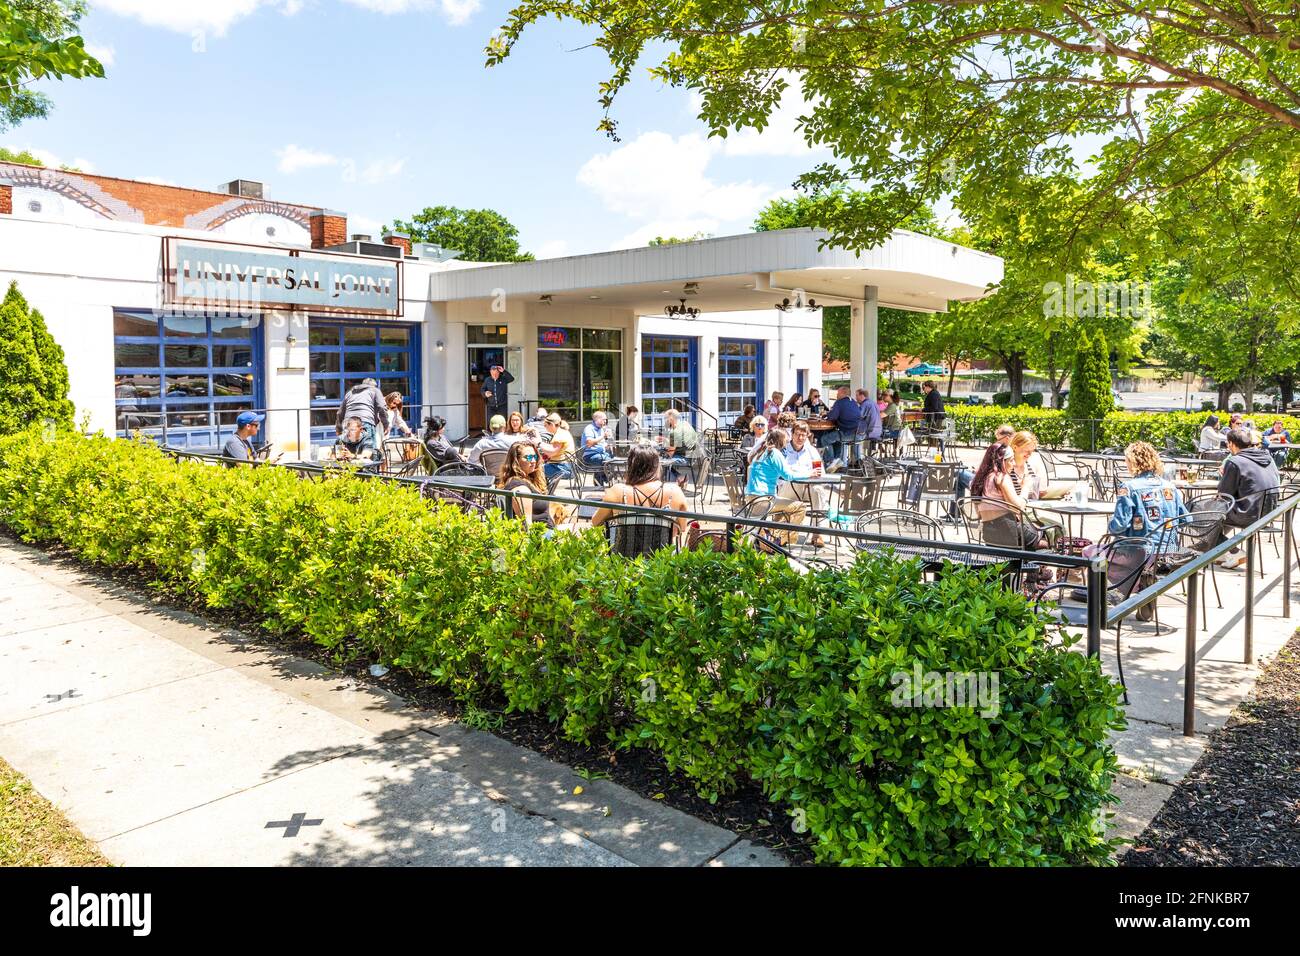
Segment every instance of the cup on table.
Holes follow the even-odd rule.
[[[812,477],[821,477],[823,473],[823,462],[819,460],[815,460],[812,464]]]

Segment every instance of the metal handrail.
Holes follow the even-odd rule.
[[[1105,627],[1111,626],[1183,582],[1187,582],[1184,681],[1183,736],[1195,736],[1195,702],[1197,603],[1200,572],[1231,550],[1245,545],[1247,557],[1245,576],[1246,595],[1243,604],[1244,642],[1243,663],[1252,664],[1254,656],[1254,576],[1258,534],[1264,531],[1277,532],[1272,523],[1282,518],[1284,540],[1282,601],[1284,618],[1290,619],[1291,574],[1294,532],[1292,521],[1294,511],[1300,504],[1300,493],[1292,493],[1269,512],[1218,544],[1108,610],[1105,616]],[[1179,519],[1168,519],[1171,530]]]

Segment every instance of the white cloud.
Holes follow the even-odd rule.
[[[175,186],[179,185],[175,181],[160,177],[144,176],[136,177],[137,181],[164,186]]]
[[[115,60],[115,49],[111,46],[88,43],[85,48],[88,53],[102,64],[106,68],[114,66]]]
[[[378,159],[368,162],[360,171],[359,176],[362,182],[369,184],[376,184],[395,177],[401,173],[405,165],[406,159]]]
[[[69,165],[73,168],[85,173],[95,173],[95,166],[91,161],[83,157],[75,157]]]
[[[370,11],[386,15],[403,14],[414,12],[437,12],[452,25],[459,25],[468,21],[481,7],[481,0],[343,0],[351,5]]]
[[[615,246],[641,245],[658,235],[684,237],[699,232],[716,234],[721,227],[745,228],[762,205],[778,192],[771,185],[749,181],[718,183],[707,174],[710,163],[724,151],[721,141],[692,133],[677,138],[665,132],[648,132],[611,151],[593,157],[578,171],[578,181],[593,191],[608,211],[645,221]]]
[[[48,150],[27,145],[21,147],[11,146],[7,147],[17,153],[26,152],[31,154],[47,169],[57,170],[67,166],[84,173],[92,173],[96,170],[93,162],[83,157],[79,157],[69,160]]]
[[[96,9],[106,9],[121,16],[134,18],[147,25],[189,34],[200,32],[211,33],[216,36],[223,36],[232,24],[252,14],[259,8],[265,6],[276,7],[291,15],[302,8],[301,0],[97,0]]]
[[[383,229],[383,224],[378,220],[362,215],[349,215],[348,220],[348,234],[367,234],[376,240],[380,239]]]
[[[278,168],[281,173],[293,174],[305,169],[315,168],[338,165],[341,161],[331,154],[300,147],[295,144],[289,144],[275,152],[279,159]]]
[[[554,239],[543,242],[539,245],[534,252],[536,259],[547,259],[563,257],[569,254],[569,241],[562,239]]]

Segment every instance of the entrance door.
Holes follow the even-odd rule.
[[[763,357],[764,343],[760,340],[720,339],[718,365],[718,419],[720,425],[729,425],[741,415],[746,405],[752,405],[761,410],[763,403]]]
[[[501,346],[469,346],[468,351],[467,399],[468,409],[468,426],[470,434],[487,429],[486,402],[482,395],[483,383],[493,366],[505,366],[505,348]]]

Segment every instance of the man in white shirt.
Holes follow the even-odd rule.
[[[790,473],[797,478],[811,477],[822,464],[822,458],[820,452],[811,440],[809,427],[805,421],[799,420],[792,426],[790,440],[786,445],[783,453]],[[813,507],[819,510],[826,510],[827,502],[827,488],[822,485],[811,485],[806,489],[810,493]],[[797,499],[803,501],[809,500],[801,496]]]

